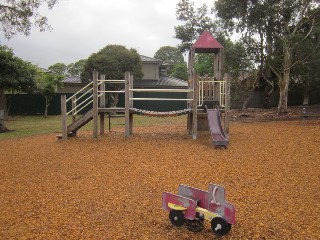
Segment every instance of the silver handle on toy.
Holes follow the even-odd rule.
[[[219,206],[222,205],[220,203],[216,201],[215,196],[215,194],[218,188],[218,186],[215,186],[213,190],[213,197],[211,201],[211,203]]]

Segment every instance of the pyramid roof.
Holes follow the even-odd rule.
[[[210,32],[206,30],[201,34],[197,40],[192,46],[192,48],[194,48],[196,53],[215,53],[219,51],[219,50],[223,48],[223,46],[214,38]]]

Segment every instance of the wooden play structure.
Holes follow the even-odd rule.
[[[194,44],[190,50],[188,68],[189,74],[188,87],[182,89],[164,88],[134,88],[133,81],[133,76],[128,72],[125,73],[125,78],[121,80],[106,80],[104,75],[99,75],[95,70],[93,73],[93,81],[72,96],[67,99],[65,95],[61,95],[62,134],[59,138],[67,139],[67,137],[76,136],[77,131],[91,120],[93,120],[93,137],[97,138],[99,131],[102,136],[105,131],[105,114],[116,113],[124,113],[125,117],[125,136],[128,137],[133,133],[133,115],[137,114],[155,117],[166,117],[179,116],[185,114],[187,115],[187,130],[193,139],[197,139],[197,130],[206,130],[210,128],[208,118],[204,106],[211,105],[219,105],[224,116],[224,131],[228,133],[229,86],[229,80],[227,75],[223,76],[223,46],[206,30]],[[134,108],[134,101],[186,101],[187,108],[176,111],[160,112],[150,111]],[[201,77],[196,74],[194,68],[194,59],[196,53],[209,53],[213,54],[214,60],[214,77],[205,76]],[[133,97],[136,92],[155,92],[186,93],[188,98],[158,98],[154,97],[144,98]],[[113,107],[106,107],[106,95],[112,93],[125,93],[125,108]],[[110,89],[109,84],[120,84],[124,85],[124,89],[116,91]],[[71,123],[67,125],[67,116],[71,114]],[[86,110],[86,114],[80,115],[78,114]],[[100,118],[100,125],[98,123]]]

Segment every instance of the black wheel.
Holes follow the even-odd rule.
[[[213,218],[211,222],[211,227],[214,233],[221,235],[225,235],[230,231],[231,227],[231,225],[222,218],[218,217],[214,218]]]
[[[171,222],[174,226],[180,227],[184,224],[186,220],[184,216],[184,213],[182,211],[176,210],[171,210],[169,214],[169,218]]]

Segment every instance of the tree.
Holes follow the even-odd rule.
[[[100,74],[104,74],[107,79],[124,79],[124,73],[129,70],[134,77],[134,78],[139,79],[143,76],[140,56],[134,48],[129,50],[123,46],[119,45],[108,45],[96,53],[93,53],[88,59],[84,66],[84,70],[81,75],[81,79],[84,83],[92,80],[92,76],[93,70],[97,70]],[[110,87],[110,90],[120,90],[120,87],[124,87],[117,84],[108,84],[108,87]],[[110,95],[113,99],[112,104],[116,106],[118,99],[118,94],[117,93]]]
[[[265,1],[253,0],[236,1],[230,0],[219,0],[215,2],[215,8],[219,17],[223,19],[225,26],[232,30],[242,31],[245,40],[258,44],[259,48],[251,49],[256,52],[257,57],[260,61],[259,75],[268,81],[272,72],[278,79],[278,84],[280,92],[278,107],[278,113],[287,113],[289,82],[290,84],[290,73],[294,65],[293,60],[294,52],[298,49],[299,43],[305,42],[314,30],[314,26],[318,21],[316,16],[319,11],[319,4],[317,0],[279,0],[281,1],[269,0]],[[303,33],[300,31],[304,24],[310,24],[309,30]]]
[[[213,59],[214,59],[212,54],[200,53],[195,56],[195,69],[197,73],[201,76],[207,75],[211,77],[213,77]]]
[[[319,67],[320,59],[320,10],[315,16],[318,20],[313,24],[307,21],[302,26],[297,34],[297,38],[305,36],[305,33],[310,31],[311,26],[314,28],[313,32],[303,41],[299,41],[292,57],[293,61],[293,67],[291,73],[291,78],[293,82],[294,87],[301,88],[303,92],[303,105],[309,105],[309,97],[312,92],[320,88],[320,71]]]
[[[55,95],[57,88],[62,86],[62,83],[63,75],[56,74],[39,70],[36,77],[36,88],[45,99],[45,118],[47,118],[48,108],[51,102],[53,96]]]
[[[179,50],[178,48],[170,46],[163,46],[158,49],[155,54],[154,57],[161,60],[166,63],[171,65],[171,68],[168,73],[170,75],[171,72],[175,65],[180,64],[184,62],[184,59],[182,54]]]
[[[188,72],[187,65],[184,61],[183,63],[176,64],[172,70],[170,76],[171,77],[173,77],[187,81],[188,79]]]
[[[70,63],[72,64],[67,65],[67,75],[69,76],[73,76],[80,77],[82,72],[84,71],[84,67],[86,63],[87,60],[85,59],[81,59],[83,60],[80,60],[74,63]]]
[[[62,63],[56,63],[48,67],[48,70],[52,73],[58,75],[60,75],[65,76],[67,73],[68,69],[66,64]]]
[[[32,25],[40,29],[40,31],[50,30],[51,28],[46,17],[41,15],[38,10],[45,2],[50,10],[51,10],[58,1],[59,0],[2,0],[0,3],[0,8],[1,30],[3,31],[6,38],[9,39],[17,33],[22,33],[29,36]]]
[[[0,46],[0,110],[3,110],[7,115],[7,109],[5,91],[18,91],[31,92],[35,87],[35,83],[36,67],[30,63],[24,61],[13,54],[12,50],[5,46]],[[5,124],[0,127],[0,132],[3,132],[7,130]]]
[[[176,18],[180,21],[184,23],[181,25],[175,26],[175,35],[174,37],[181,40],[181,44],[178,45],[178,47],[181,52],[188,52],[191,46],[198,37],[204,30],[208,30],[210,32],[217,32],[217,26],[208,15],[209,15],[208,7],[206,4],[202,4],[199,8],[195,8],[194,2],[190,2],[189,0],[182,0],[177,4],[176,13]]]

